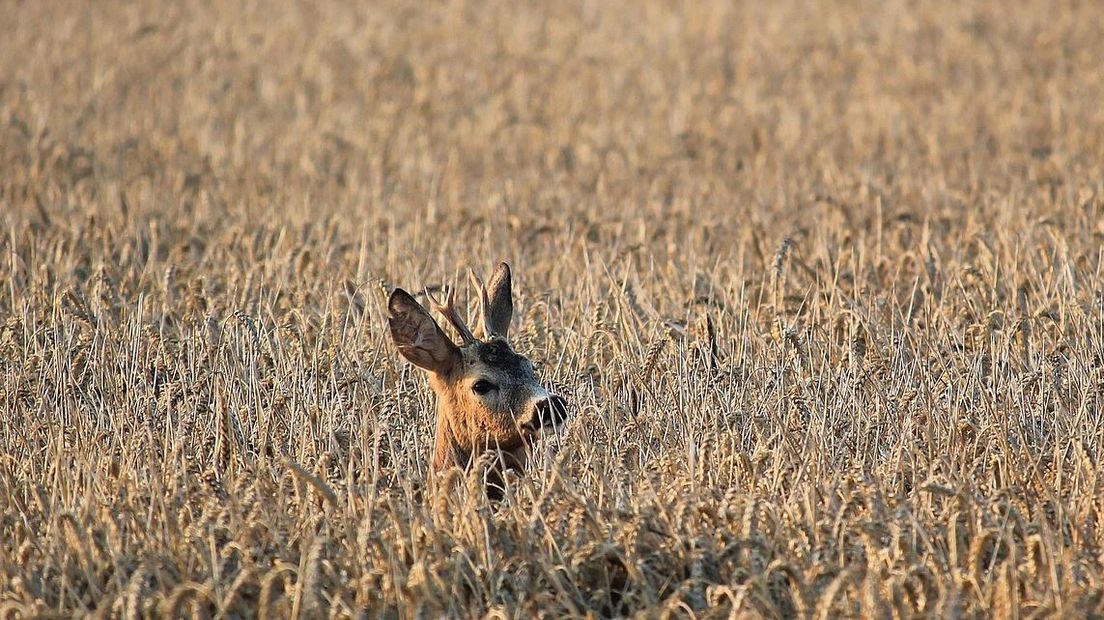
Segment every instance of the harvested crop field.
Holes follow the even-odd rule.
[[[1104,617],[1104,104],[1104,4],[1083,1],[555,2],[221,2],[15,0],[4,5],[0,41],[0,619],[32,617],[700,617]],[[395,286],[418,292],[458,281],[460,301],[474,303],[464,270],[486,273],[501,259],[515,268],[513,345],[536,362],[540,378],[570,401],[573,417],[562,433],[533,446],[534,461],[498,504],[488,502],[475,475],[429,473],[436,406],[424,374],[398,356],[387,329],[387,296]]]

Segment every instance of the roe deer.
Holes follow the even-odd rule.
[[[443,303],[430,296],[431,306],[450,323],[461,338],[459,346],[445,334],[428,312],[408,293],[400,288],[395,289],[388,302],[390,332],[399,352],[410,362],[428,372],[430,384],[438,398],[438,413],[432,470],[438,471],[454,466],[468,470],[476,458],[487,452],[495,453],[497,458],[489,473],[488,494],[495,498],[501,498],[501,475],[506,470],[521,471],[525,466],[529,444],[545,429],[559,427],[567,417],[566,400],[548,392],[537,379],[531,361],[512,350],[507,340],[513,309],[510,267],[501,262],[485,287],[472,273],[472,279],[480,294],[480,311],[475,333],[467,327],[454,306],[454,286],[447,289]]]

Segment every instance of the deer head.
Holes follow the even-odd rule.
[[[540,383],[529,360],[511,349],[508,337],[513,308],[510,267],[501,262],[486,286],[472,274],[472,279],[480,296],[479,315],[474,333],[467,327],[454,306],[454,288],[447,289],[443,302],[430,297],[433,308],[452,325],[461,340],[458,344],[449,338],[425,308],[403,289],[395,289],[389,300],[389,325],[392,337],[400,353],[409,361],[428,373],[430,385],[438,397],[438,412],[433,469],[439,470],[452,466],[468,469],[475,458],[488,451],[495,452],[503,468],[519,470],[525,466],[528,446],[542,431],[560,426],[567,417],[566,400],[549,393]]]

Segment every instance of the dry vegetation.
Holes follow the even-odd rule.
[[[1099,464],[1104,448],[1104,223],[1104,10],[1098,2],[563,2],[210,2],[5,2],[0,46],[0,615],[393,617],[665,614],[706,617],[1100,616],[1104,614],[1103,493]],[[392,286],[440,285],[469,264],[485,272],[500,258],[516,266],[516,344],[573,403],[576,418],[497,508],[456,473],[426,485],[434,405],[422,375],[398,358],[387,337],[383,300]]]

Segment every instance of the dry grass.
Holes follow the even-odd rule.
[[[1104,612],[1101,456],[1104,394],[1104,9],[1089,1],[676,3],[344,2],[101,3],[29,0],[6,3],[0,37],[0,619],[35,615],[393,617],[631,614],[712,617],[1101,616]],[[483,270],[509,259],[517,271],[517,345],[574,404],[576,419],[496,510],[455,472],[430,493],[425,477],[435,406],[422,376],[398,359],[385,333],[384,297],[391,286],[440,285],[469,264]]]

